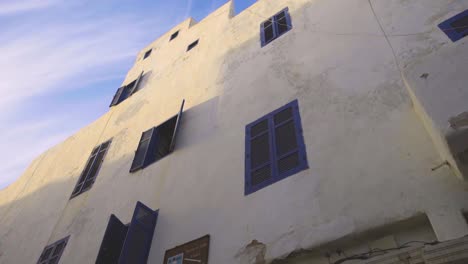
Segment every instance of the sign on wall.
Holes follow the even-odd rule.
[[[208,264],[208,257],[210,236],[207,235],[200,238],[168,250],[166,250],[163,264]]]

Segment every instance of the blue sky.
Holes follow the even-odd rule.
[[[0,131],[0,144],[2,148],[0,170],[0,189],[7,186],[20,176],[32,160],[41,153],[65,139],[84,126],[90,123],[107,111],[110,100],[134,61],[138,51],[187,17],[192,16],[198,21],[226,2],[226,0],[34,0],[0,0],[0,69],[1,75],[0,90],[3,95],[0,99],[0,123],[3,127]],[[237,14],[257,0],[235,0]]]

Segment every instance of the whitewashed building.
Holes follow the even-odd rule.
[[[468,0],[260,0],[237,15],[230,1],[199,22],[187,19],[141,50],[114,98],[107,113],[63,142],[39,156],[16,182],[0,192],[0,263],[162,263],[166,264],[365,263],[468,264],[468,182],[468,17]]]

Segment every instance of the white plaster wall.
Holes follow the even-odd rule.
[[[442,212],[449,212],[431,222],[444,238],[468,233],[466,224],[457,222],[453,212],[468,208],[467,183],[460,182],[448,168],[431,171],[441,160],[413,107],[392,51],[375,17],[388,29],[403,28],[411,33],[430,29],[433,35],[442,38],[435,25],[421,24],[407,16],[445,16],[467,2],[430,0],[413,1],[414,7],[425,11],[407,12],[411,1],[372,0],[375,16],[367,0],[261,0],[233,18],[230,2],[197,24],[189,18],[141,51],[124,83],[129,83],[144,71],[141,90],[63,143],[44,154],[44,160],[33,163],[18,182],[0,193],[0,212],[7,217],[0,218],[0,263],[35,263],[45,245],[70,235],[61,263],[94,263],[109,216],[113,213],[124,222],[129,222],[136,202],[140,201],[160,212],[148,263],[161,263],[165,250],[207,234],[211,234],[210,263],[240,263],[242,249],[254,239],[266,244],[266,259],[271,260],[300,248],[309,248],[351,234],[404,219],[423,212],[430,216]],[[244,196],[244,125],[297,98],[299,103],[309,164],[310,168],[248,196]],[[184,97],[186,105],[175,152],[145,169],[132,174],[128,173],[141,133],[176,114]],[[96,181],[90,190],[69,201],[69,196],[93,147],[109,139],[113,140]],[[259,24],[286,6],[291,10],[293,29],[264,48],[259,47]],[[404,57],[406,46],[396,47],[397,58],[401,65],[415,61],[423,55],[416,52]],[[200,39],[198,46],[189,52],[184,51],[195,39]],[[418,46],[433,46],[432,40],[419,39]],[[149,47],[154,49],[150,58],[140,61]],[[169,35],[180,29],[179,36],[169,43]],[[444,216],[457,225],[444,227]],[[407,29],[400,23],[406,19],[410,25]]]

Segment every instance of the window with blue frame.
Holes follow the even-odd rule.
[[[438,25],[441,30],[453,41],[451,42],[455,42],[463,38],[468,35],[468,9],[443,22]]]
[[[144,55],[143,60],[144,60],[150,56],[152,51],[152,49],[151,49],[147,51],[146,51]]]
[[[110,263],[127,264],[142,264],[147,263],[149,253],[158,216],[158,210],[154,211],[142,203],[141,202],[137,202],[130,224],[124,225],[115,215],[111,215],[110,219],[103,238],[96,262],[96,264],[106,264]]]
[[[142,133],[131,167],[129,172],[134,172],[144,168],[170,154],[174,150],[178,128],[181,121],[185,100],[183,100],[178,114],[156,127],[154,127]]]
[[[54,264],[59,263],[59,261],[67,244],[69,237],[66,237],[44,248],[44,249],[37,263],[38,264]]]
[[[110,105],[110,107],[117,105],[128,98],[135,93],[140,90],[139,85],[141,80],[143,76],[143,71],[142,71],[138,78],[130,83],[119,88],[118,89],[115,94]]]
[[[292,24],[291,19],[288,8],[286,8],[281,11],[262,23],[261,24],[261,45],[262,47],[268,44],[288,31],[292,29]]]
[[[295,100],[251,123],[246,126],[245,149],[245,195],[248,195],[269,185],[308,168],[306,153],[303,137],[298,102],[299,101]]]
[[[93,185],[96,179],[100,169],[101,165],[103,162],[106,154],[111,144],[111,140],[109,140],[96,147],[92,150],[91,154],[82,172],[78,181],[75,186],[70,199],[71,199],[90,189]]]

